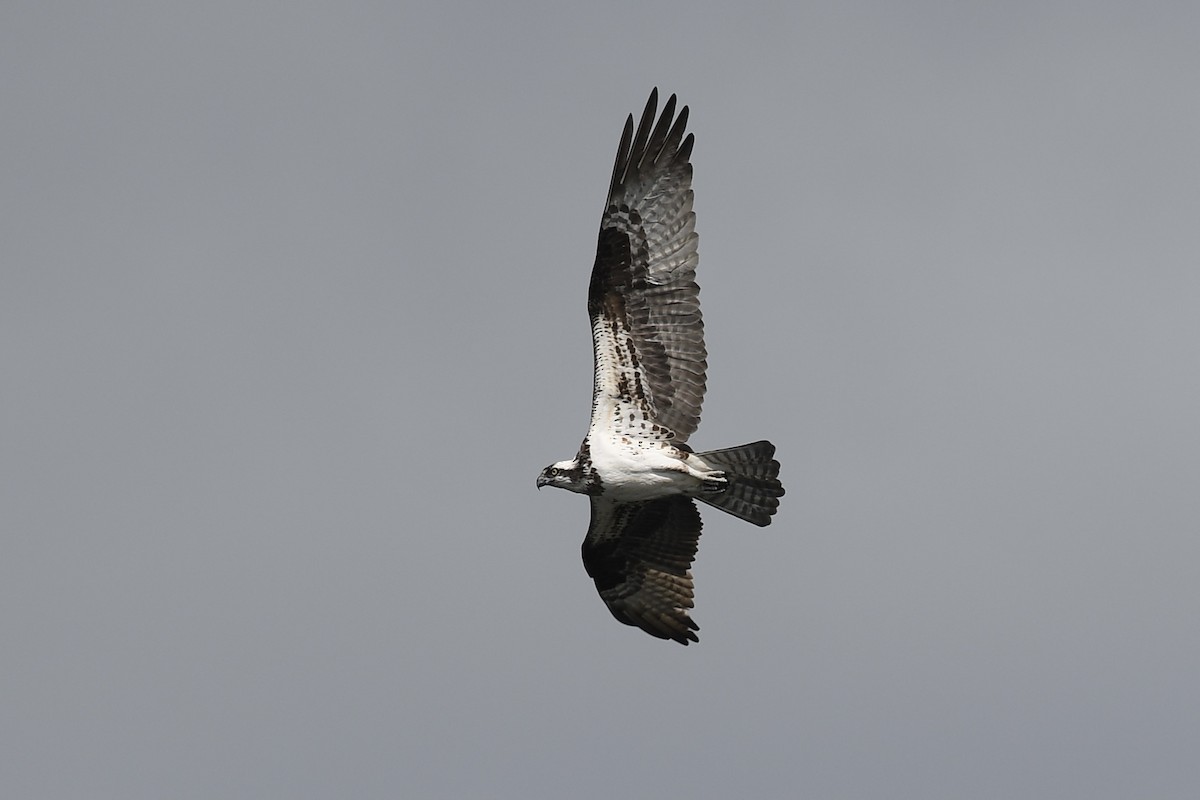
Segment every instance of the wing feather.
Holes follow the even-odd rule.
[[[622,623],[638,627],[655,637],[673,640],[685,645],[698,639],[698,627],[687,613],[693,606],[694,589],[690,569],[697,550],[703,522],[693,500],[676,495],[640,503],[620,503],[600,497],[591,497],[591,522],[582,550],[584,565],[613,616]]]
[[[636,130],[632,115],[627,118],[616,157],[589,290],[588,310],[592,319],[596,361],[595,398],[605,394],[645,409],[659,425],[672,431],[681,443],[698,427],[706,385],[706,352],[695,272],[698,258],[690,158],[694,138],[684,134],[689,111],[685,105],[676,117],[676,96],[670,96],[656,125],[657,90],[653,90]]]

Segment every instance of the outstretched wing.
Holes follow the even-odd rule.
[[[689,112],[685,105],[675,117],[676,97],[672,94],[656,124],[657,89],[653,90],[635,134],[632,114],[627,120],[615,162],[608,199],[602,219],[596,260],[591,278],[588,302],[595,350],[594,423],[605,423],[612,410],[600,401],[607,397],[621,406],[645,412],[653,422],[672,431],[679,442],[685,441],[698,426],[705,389],[706,353],[695,272],[698,259],[690,158],[694,136],[683,136]]]
[[[601,497],[591,497],[591,522],[582,550],[584,566],[614,617],[622,623],[638,627],[655,637],[673,640],[685,645],[697,639],[698,626],[686,613],[693,607],[693,581],[689,570],[697,549],[703,523],[694,502],[685,496],[675,495],[640,503],[620,503]]]

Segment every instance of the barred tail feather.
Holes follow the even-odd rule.
[[[724,471],[728,483],[724,490],[717,494],[703,493],[695,495],[697,499],[758,526],[768,526],[785,491],[778,478],[780,463],[774,459],[775,446],[766,440],[735,447],[696,454],[714,468]]]

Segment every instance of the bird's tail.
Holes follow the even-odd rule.
[[[697,499],[758,526],[768,526],[785,491],[778,478],[780,463],[773,458],[775,450],[774,444],[764,440],[736,447],[695,454],[713,468],[724,471],[727,483],[724,489],[713,493],[705,492],[694,495]]]

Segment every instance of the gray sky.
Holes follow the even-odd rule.
[[[5,4],[0,13],[0,248],[0,789],[17,798],[512,797],[1193,798],[1200,789],[1200,314],[1200,11],[1190,4],[998,3],[684,4],[410,4]],[[696,567],[701,644],[684,649],[614,622],[578,560],[588,505],[566,492],[534,491],[540,467],[574,453],[588,421],[591,363],[584,299],[603,197],[622,123],[656,85],[691,106],[710,391],[695,445],[718,448],[768,436],[777,444],[788,494],[774,525],[763,531],[710,511]]]

